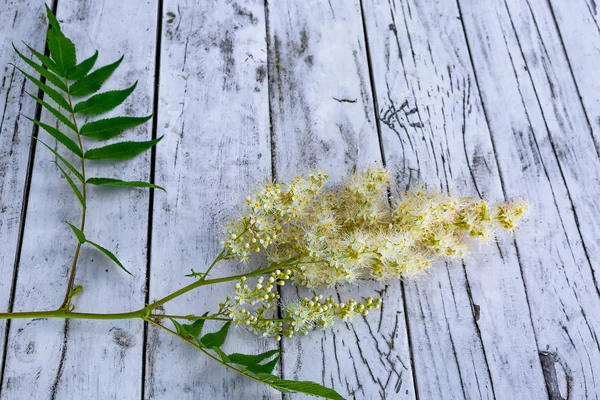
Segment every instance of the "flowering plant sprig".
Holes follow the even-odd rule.
[[[235,295],[227,297],[219,310],[236,324],[244,324],[254,331],[278,339],[299,333],[306,334],[316,326],[327,328],[338,318],[344,320],[358,313],[365,315],[372,309],[380,306],[381,299],[368,298],[364,301],[351,299],[344,303],[317,295],[283,304],[274,287],[284,285],[288,281],[315,291],[328,286],[351,284],[364,279],[383,280],[413,278],[423,275],[438,259],[464,257],[477,241],[489,242],[498,229],[512,230],[527,210],[525,201],[511,201],[493,205],[482,199],[454,196],[418,188],[405,193],[388,205],[389,173],[380,167],[372,167],[361,173],[354,173],[339,187],[323,188],[328,178],[323,172],[312,174],[307,178],[299,177],[286,185],[270,183],[247,199],[248,212],[228,228],[228,237],[224,242],[226,258],[248,261],[251,253],[264,251],[271,262],[286,265],[285,271],[277,270],[265,281],[262,276],[250,286],[244,276],[234,287]],[[284,315],[275,320],[277,309]]]
[[[353,174],[340,185],[326,185],[329,177],[321,171],[286,183],[269,183],[246,199],[247,211],[228,227],[222,250],[205,271],[188,274],[194,282],[138,310],[124,313],[91,313],[75,311],[74,297],[82,288],[74,285],[80,248],[86,244],[93,245],[119,266],[128,272],[113,253],[89,239],[84,231],[87,207],[87,185],[121,186],[165,190],[153,183],[137,181],[128,182],[113,178],[86,178],[86,161],[132,158],[156,145],[160,139],[144,142],[121,142],[84,151],[84,139],[107,140],[147,121],[152,117],[119,117],[87,122],[79,128],[77,115],[97,115],[117,107],[131,94],[136,84],[125,90],[96,93],[123,59],[90,72],[95,64],[97,53],[77,65],[75,46],[62,32],[55,16],[47,9],[50,24],[47,40],[49,56],[28,47],[41,65],[15,49],[19,57],[39,74],[40,79],[15,66],[40,89],[41,96],[30,96],[61,122],[60,129],[32,118],[33,123],[45,130],[70,153],[65,155],[41,141],[55,156],[56,164],[83,208],[79,227],[66,222],[78,240],[63,302],[57,310],[0,313],[0,319],[35,318],[98,319],[140,319],[179,337],[205,354],[228,368],[282,392],[296,392],[332,399],[343,399],[337,392],[313,382],[285,380],[272,374],[282,354],[276,349],[254,355],[236,353],[228,354],[222,349],[232,325],[245,327],[263,336],[278,339],[307,333],[316,328],[328,329],[338,319],[345,320],[379,307],[383,299],[368,297],[343,301],[323,296],[322,289],[334,286],[350,285],[366,279],[382,280],[415,278],[424,275],[439,259],[464,257],[477,241],[489,242],[498,230],[513,230],[528,209],[524,200],[493,204],[481,199],[448,195],[420,188],[405,193],[397,199],[390,199],[389,172],[377,166]],[[222,300],[217,311],[185,315],[167,315],[156,312],[161,306],[186,293],[206,286],[235,281],[231,295]],[[252,264],[252,254],[263,252],[268,263],[246,273],[209,279],[212,270],[220,262],[234,260]],[[278,287],[291,283],[312,292],[310,296],[282,301]],[[204,333],[204,323],[208,320],[224,323],[217,331]],[[81,167],[75,167],[68,159],[75,155]],[[90,95],[88,99],[73,104],[73,99]],[[163,322],[170,319],[170,327]]]

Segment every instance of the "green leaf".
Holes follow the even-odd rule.
[[[97,177],[93,178],[89,178],[87,181],[88,184],[110,186],[126,187],[147,188],[153,188],[161,190],[166,191],[165,189],[157,185],[151,183],[140,181],[123,181],[118,179],[110,178],[100,178]]]
[[[48,5],[45,5],[47,13],[47,17],[50,23],[50,25],[51,27],[56,29],[59,33],[61,30],[60,25],[54,14],[50,8],[49,9]]]
[[[255,374],[261,381],[269,384],[277,381],[281,379],[279,377],[272,374],[266,373],[259,373]],[[247,375],[250,374],[246,371],[242,372]]]
[[[51,126],[35,120],[28,117],[24,117],[45,130],[52,136],[70,150],[81,158],[83,155],[80,149],[76,143],[70,138],[61,132],[57,129]]]
[[[37,72],[44,77],[55,86],[61,90],[66,92],[67,88],[64,82],[56,75],[47,69],[25,56],[16,48],[14,44],[12,44],[14,50],[22,60],[33,68]]]
[[[86,242],[85,234],[79,229],[70,223],[66,221],[64,221],[71,229],[75,235],[78,240],[79,243],[82,244]]]
[[[113,73],[123,60],[124,56],[121,56],[121,58],[115,62],[97,69],[93,72],[74,83],[69,87],[69,92],[72,96],[77,97],[86,96],[96,92],[100,89],[102,85],[110,76]]]
[[[66,74],[67,79],[74,80],[78,80],[82,78],[88,74],[88,73],[94,66],[98,56],[98,50],[90,57],[74,67],[68,70]]]
[[[123,90],[117,90],[100,93],[93,96],[86,100],[76,104],[74,108],[74,111],[81,114],[90,115],[97,115],[112,110],[123,102],[135,89],[137,85],[137,81],[130,87]]]
[[[81,192],[70,176],[68,174],[57,162],[54,162],[55,164],[59,169],[69,184],[79,200],[81,204],[85,210],[86,206],[85,200]]]
[[[199,319],[190,324],[186,325],[186,331],[195,338],[199,337],[202,331],[205,321],[205,319]],[[206,313],[202,316],[205,316],[209,313]]]
[[[47,42],[50,53],[53,60],[56,64],[56,67],[62,72],[58,75],[66,76],[66,71],[76,66],[76,51],[73,42],[69,39],[59,30],[52,28],[47,33]]]
[[[125,160],[134,157],[143,152],[146,151],[158,143],[162,138],[162,136],[155,140],[139,142],[121,142],[98,148],[91,149],[85,152],[84,158],[91,160],[102,160],[106,159]]]
[[[169,318],[175,327],[178,335],[185,338],[189,338],[190,336],[185,329],[181,323],[172,318]]]
[[[60,121],[68,127],[75,132],[77,132],[77,131],[73,123],[65,116],[59,111],[55,108],[49,104],[45,102],[36,96],[33,95],[28,92],[25,92],[31,97],[38,103],[44,107],[49,111]]]
[[[274,388],[283,392],[293,392],[306,394],[332,400],[345,400],[342,396],[334,390],[323,386],[314,382],[304,381],[282,380],[278,379],[278,380],[269,384]]]
[[[272,350],[256,355],[248,355],[236,353],[230,354],[229,357],[232,363],[245,366],[250,366],[258,364],[263,361],[271,357],[276,354],[280,353],[280,350]]]
[[[39,139],[40,138],[34,138],[41,143],[47,148],[66,166],[78,179],[80,181],[83,183],[84,179],[81,173],[70,163],[55,150],[51,147]]]
[[[20,68],[15,66],[15,67],[40,89],[45,93],[60,106],[64,108],[69,111],[71,111],[71,107],[66,99],[58,92],[40,81],[31,75],[28,74]]]
[[[226,322],[223,326],[219,331],[213,333],[209,333],[205,335],[200,339],[199,343],[201,347],[209,348],[218,347],[222,346],[224,344],[231,322]]]
[[[86,240],[86,243],[88,243],[95,247],[103,253],[114,262],[128,274],[133,276],[123,265],[112,252],[101,246],[100,245],[89,240]]]
[[[265,373],[270,374],[272,373],[275,367],[281,356],[282,355],[277,355],[274,359],[264,364],[257,364],[251,365],[247,367],[247,370],[255,374],[261,373]]]
[[[116,136],[128,129],[135,127],[144,123],[151,119],[153,115],[152,114],[146,117],[126,117],[126,116],[110,118],[87,123],[82,126],[79,133],[84,136],[100,140],[107,140]]]
[[[230,360],[226,353],[224,353],[221,349],[217,347],[213,347],[212,349],[215,353],[219,355],[219,356],[223,362],[228,364],[232,362]]]
[[[61,72],[56,65],[57,64],[48,57],[41,53],[40,53],[30,46],[27,43],[23,42],[28,48],[40,61],[45,66],[50,70],[57,74],[61,75]]]

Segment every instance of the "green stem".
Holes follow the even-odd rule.
[[[244,277],[248,278],[265,274],[275,271],[281,267],[279,264],[274,264],[268,268],[260,269],[254,271],[246,274],[242,274],[207,280],[205,279],[201,279],[178,290],[169,295],[168,295],[149,305],[145,308],[149,313],[153,310],[170,301],[186,293],[202,286],[226,282],[234,280],[238,280]]]
[[[106,314],[70,312],[66,309],[62,308],[50,311],[40,311],[5,313],[0,313],[0,320],[9,319],[40,318],[89,319],[133,319],[137,318],[148,319],[150,316],[159,318],[160,314],[151,314],[151,311],[157,308],[171,300],[197,288],[204,286],[238,280],[244,277],[248,278],[258,276],[272,272],[281,267],[280,264],[274,264],[267,268],[259,269],[249,273],[229,276],[209,280],[202,279],[184,287],[141,309],[131,312]]]
[[[67,287],[64,299],[59,309],[63,310],[67,310],[70,306],[72,295],[71,295],[74,283],[78,260],[82,244],[78,242],[72,264],[70,269]],[[83,204],[81,218],[80,230],[84,233],[85,229],[87,202],[87,198],[85,166],[85,158],[81,155],[81,174],[83,178],[82,187]],[[82,154],[84,153],[83,145],[79,131],[73,107],[71,95],[67,89],[67,96],[70,109],[69,111],[75,128],[78,144]],[[64,82],[68,90],[68,83],[66,77],[64,77]]]
[[[144,309],[131,312],[119,313],[104,313],[100,314],[96,313],[90,313],[70,312],[64,309],[57,309],[59,310],[45,311],[17,312],[9,313],[0,313],[0,320],[7,319],[25,319],[48,318],[80,319],[109,320],[143,318],[146,314]]]
[[[184,315],[177,315],[157,314],[152,313],[147,317],[155,319],[162,319],[166,318],[173,319],[183,319],[191,321],[202,320],[207,320],[228,321],[232,320],[229,318],[210,316],[204,316],[188,315],[182,316]]]
[[[240,374],[245,376],[258,382],[263,383],[270,384],[268,383],[256,378],[249,374],[244,374],[242,370],[237,368],[230,364],[224,362],[220,359],[205,349],[199,346],[191,340],[183,337],[179,335],[174,331],[162,325],[157,322],[150,319],[144,319],[148,322],[176,336],[180,338],[202,352],[210,358],[224,366]]]

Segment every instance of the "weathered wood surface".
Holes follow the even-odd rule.
[[[0,73],[1,77],[0,92],[0,261],[0,307],[4,310],[8,310],[12,304],[11,292],[13,288],[16,259],[20,242],[21,219],[26,185],[33,127],[22,115],[35,115],[35,102],[24,91],[36,92],[36,86],[24,80],[26,79],[9,63],[16,63],[18,58],[12,48],[11,42],[19,43],[25,37],[31,46],[39,51],[43,51],[45,38],[44,30],[46,23],[40,11],[39,1],[22,2],[18,1],[4,2],[0,16],[1,35],[0,48]],[[4,360],[4,348],[6,336],[6,321],[0,321],[0,361]]]
[[[150,204],[147,191],[94,191],[91,201],[108,201],[107,212],[92,211],[88,232],[115,250],[136,276],[129,279],[92,250],[85,250],[77,280],[87,288],[76,300],[78,310],[131,310],[187,282],[189,269],[200,270],[218,254],[222,221],[235,214],[247,192],[267,178],[282,180],[318,167],[329,173],[334,181],[355,168],[383,162],[403,188],[420,182],[450,192],[502,199],[522,195],[532,202],[532,215],[513,238],[506,235],[463,262],[441,265],[421,281],[364,286],[359,291],[337,290],[341,297],[378,290],[386,299],[382,311],[310,336],[281,341],[284,357],[280,374],[286,378],[313,380],[336,388],[344,397],[361,399],[460,398],[600,398],[599,292],[600,222],[599,96],[595,71],[600,57],[600,34],[596,4],[587,0],[535,2],[525,0],[483,1],[354,0],[350,1],[141,1],[100,3],[59,0],[53,4],[66,31],[78,45],[81,58],[98,48],[103,64],[126,52],[124,65],[109,82],[113,89],[137,79],[141,80],[127,109],[139,115],[156,111],[157,132],[148,126],[135,131],[137,138],[165,135],[156,152],[154,176],[169,192],[155,194]],[[3,378],[0,399],[65,398],[187,399],[278,398],[282,396],[220,368],[177,341],[137,322],[37,321],[12,322],[6,338],[0,324]],[[23,94],[23,78],[5,63],[15,60],[9,42],[23,39],[43,50],[44,18],[43,1],[3,2],[0,14],[0,58],[3,78],[0,94],[0,308],[49,309],[60,303],[74,241],[59,220],[77,218],[76,207],[51,162],[52,158],[39,147],[29,155],[31,126],[18,114],[32,115],[36,108]],[[189,295],[165,306],[167,313],[191,313],[215,306],[228,291],[227,285]],[[258,351],[279,346],[238,329],[227,344],[231,350]],[[127,166],[125,178],[149,178],[150,153]],[[215,273],[224,274],[238,267],[229,264]],[[287,287],[283,296],[296,296],[295,290]],[[32,163],[31,190],[26,173]],[[125,172],[103,169],[108,176]],[[25,192],[26,214],[21,216]]]
[[[94,398],[139,398],[142,389],[141,370],[143,348],[142,323],[138,321],[108,321],[104,322],[47,320],[16,320],[11,323],[5,357],[2,396],[8,399],[38,398],[61,399],[92,393]],[[129,277],[97,251],[88,247],[82,249],[76,283],[84,287],[74,302],[78,310],[100,310],[125,311],[143,307],[145,300],[146,246],[148,223],[148,192],[139,190],[117,192],[91,187],[87,203],[101,202],[103,207],[89,207],[86,232],[88,237],[114,251],[135,277]],[[66,278],[76,243],[68,227],[60,222],[64,220],[77,223],[81,211],[65,181],[58,178],[52,155],[42,146],[37,146],[33,163],[32,179],[14,297],[14,310],[56,309],[66,288]],[[146,16],[156,14],[156,4],[63,2],[58,4],[56,12],[65,32],[77,43],[80,60],[99,50],[98,66],[112,62],[125,53],[127,67],[116,71],[103,89],[125,88],[138,79],[137,89],[124,106],[111,112],[114,117],[126,108],[132,115],[148,115],[152,110],[154,86],[153,69],[157,20]],[[128,180],[147,180],[150,172],[148,155],[127,163],[127,169],[118,164],[109,166],[100,164],[88,166],[88,176],[113,176]],[[146,126],[129,133],[129,138],[146,139],[152,134]],[[41,2],[35,6],[36,16],[43,20],[45,11]],[[38,136],[51,145],[56,143],[44,131]],[[43,120],[55,122],[42,113]],[[87,148],[93,147],[93,141],[87,141]]]
[[[361,169],[375,162],[381,163],[381,155],[376,124],[360,5],[358,1],[290,1],[269,1],[268,6],[269,61],[273,140],[273,170],[277,180],[285,180],[317,168],[322,169],[331,175],[331,179],[334,183],[357,167]],[[399,281],[385,286],[375,283],[361,286],[361,291],[350,288],[340,288],[338,294],[342,300],[357,296],[359,292],[375,295],[378,289],[386,298],[385,306],[378,312],[371,313],[367,318],[354,320],[351,324],[339,324],[331,330],[283,341],[283,377],[290,379],[309,379],[336,388],[343,396],[361,398],[380,398],[391,397],[414,398],[415,394],[406,330],[402,291]],[[297,296],[296,288],[284,287],[283,296]]]
[[[463,31],[456,4],[445,1],[414,1],[400,2],[374,1],[365,3],[365,13],[381,122],[383,144],[387,165],[402,187],[424,183],[448,192],[495,198],[503,198],[486,122],[478,95]],[[529,314],[525,312],[512,312],[527,303],[518,264],[510,241],[480,248],[477,256],[435,269],[427,279],[407,283],[408,318],[419,394],[427,398],[499,398],[518,387],[523,398],[541,398],[546,393]]]
[[[155,196],[150,264],[150,301],[156,300],[191,282],[186,276],[192,268],[197,271],[205,270],[222,249],[221,242],[225,219],[240,210],[248,193],[270,176],[271,164],[264,4],[259,1],[249,1],[242,4],[190,0],[182,2],[164,1],[162,26],[158,115],[158,132],[166,136],[157,149],[156,168],[156,181],[167,186],[168,194]],[[212,360],[153,327],[149,330],[146,361],[145,399],[200,399],[275,398],[279,397],[267,388],[216,365]],[[202,314],[206,310],[217,311],[219,302],[231,293],[231,283],[201,289],[167,304],[163,307],[167,314]],[[233,330],[227,351],[255,354],[280,346],[275,341],[258,340],[241,328]],[[222,276],[235,273],[239,266],[219,264],[212,274]],[[207,323],[205,329],[216,329],[220,325]]]

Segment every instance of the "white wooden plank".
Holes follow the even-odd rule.
[[[274,169],[277,179],[283,181],[318,167],[331,175],[334,183],[355,168],[364,168],[370,164],[381,160],[366,54],[366,50],[359,1],[338,1],[322,2],[272,1],[268,5],[270,49],[270,80],[274,153]],[[399,282],[392,282],[386,286],[374,283],[338,290],[342,299],[375,295],[378,289],[384,297],[384,307],[379,312],[374,312],[364,319],[355,318],[348,324],[339,323],[331,330],[313,332],[307,336],[283,340],[284,359],[283,376],[287,378],[312,380],[334,388],[344,396],[358,398],[415,398],[414,388],[406,330],[401,286]],[[283,295],[288,299],[296,296],[296,290],[284,286]]]
[[[234,218],[244,205],[244,198],[271,174],[265,16],[263,2],[253,0],[236,3],[217,1],[168,1],[164,2],[161,50],[161,70],[159,94],[158,131],[166,136],[157,149],[156,180],[167,187],[168,193],[155,201],[153,221],[150,290],[150,301],[155,300],[191,282],[185,275],[193,268],[201,272],[220,252],[227,218]],[[145,395],[146,399],[195,399],[280,398],[280,394],[263,385],[228,370],[179,340],[152,327],[149,331]],[[232,283],[199,290],[166,304],[164,308],[168,314],[201,314],[207,311],[217,312],[219,302],[232,292]],[[232,328],[226,346],[229,352],[256,353],[279,347],[274,340],[266,341],[241,329]],[[212,271],[217,276],[241,272],[240,266],[220,264]],[[220,325],[207,323],[205,330],[215,329]]]
[[[396,173],[400,183],[407,186],[420,182],[456,194],[480,196],[490,199],[502,198],[502,190],[487,127],[470,64],[468,51],[456,4],[442,1],[421,2],[415,1],[366,1],[364,7],[381,119],[384,150],[388,167]],[[499,246],[483,246],[462,265],[458,262],[436,267],[428,278],[407,284],[407,301],[419,395],[428,398],[501,398],[511,393],[527,398],[543,398],[546,393],[518,263],[510,240],[504,237]]]
[[[600,319],[596,311],[600,305],[594,270],[598,268],[598,206],[594,195],[600,191],[600,166],[587,120],[582,107],[549,8],[541,3],[531,7],[525,2],[481,2],[465,1],[460,3],[475,67],[507,196],[524,195],[532,202],[534,209],[531,219],[515,236],[548,391],[551,398],[596,398],[599,393],[598,377],[600,353],[597,336],[600,329]]]
[[[13,321],[9,334],[3,396],[7,399],[122,398],[133,399],[141,396],[142,326],[141,321],[70,321],[37,319]],[[90,188],[88,215],[86,232],[89,238],[113,250],[136,277],[128,276],[97,251],[86,247],[82,250],[76,282],[84,287],[75,302],[76,309],[96,312],[113,312],[130,310],[144,306],[145,288],[148,192],[140,190],[119,190]],[[34,310],[55,309],[61,303],[76,242],[62,220],[76,221],[79,216],[78,203],[52,163],[52,156],[41,146],[37,146],[15,300],[15,310]],[[124,88],[139,80],[137,89],[122,107],[110,113],[114,116],[125,112],[135,115],[147,115],[152,111],[156,5],[149,2],[139,3],[59,2],[57,14],[65,32],[77,44],[80,59],[90,56],[96,48],[100,53],[98,66],[112,62],[122,54],[126,56],[122,66],[105,85],[105,89]],[[88,176],[99,174],[127,179],[148,179],[150,158],[146,154],[126,163],[95,165],[88,164]],[[152,134],[148,124],[126,134],[128,138],[147,139]],[[40,6],[36,18],[45,21],[45,10]],[[54,143],[46,133],[40,133],[48,143]],[[87,149],[95,144],[87,141]],[[54,123],[46,114],[46,121]]]
[[[594,137],[596,150],[600,155],[600,98],[597,94],[600,90],[600,83],[597,78],[597,71],[600,60],[600,15],[598,11],[598,3],[594,0],[572,0],[567,2],[553,0],[545,3],[532,2],[528,3],[533,11],[543,10],[545,21],[549,10],[553,23],[557,25],[560,42],[560,46],[556,49],[559,54],[566,52],[568,59],[560,62],[567,62],[576,83],[576,90],[583,104],[587,119]],[[541,29],[544,33],[548,22],[544,21],[544,25]]]
[[[26,39],[30,45],[39,51],[43,51],[45,21],[38,17],[43,3],[39,1],[11,1],[4,3],[0,17],[0,35],[3,39],[0,43],[0,74],[1,78],[0,91],[0,259],[0,306],[3,311],[8,310],[13,279],[16,253],[19,237],[24,192],[31,142],[31,135],[33,131],[29,122],[23,118],[23,115],[33,116],[35,112],[35,103],[24,91],[36,93],[36,86],[25,81],[24,77],[9,63],[18,63],[18,58],[12,47],[12,42],[18,43]],[[0,321],[0,363],[3,363],[6,321]]]

